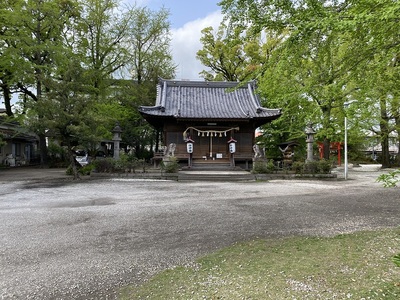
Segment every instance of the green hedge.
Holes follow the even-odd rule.
[[[275,167],[273,161],[271,160],[267,161],[255,161],[253,164],[253,173],[258,174],[269,174],[274,172],[275,171]]]
[[[330,162],[326,160],[320,160],[318,161],[314,161],[303,163],[305,162],[294,162],[292,167],[296,174],[330,174],[331,172],[332,167],[331,162]]]

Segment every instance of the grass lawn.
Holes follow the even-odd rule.
[[[400,252],[400,228],[340,235],[330,238],[306,237],[297,237],[254,241],[238,244],[198,259],[192,267],[179,266],[173,269],[164,271],[157,275],[140,287],[130,287],[124,290],[124,299],[289,299],[400,299],[400,268],[393,263],[393,257]]]

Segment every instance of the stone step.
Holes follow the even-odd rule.
[[[203,171],[205,170],[199,171],[192,170],[188,171],[180,171],[178,175],[178,181],[187,181],[191,180],[196,181],[251,181],[256,179],[254,175],[248,172],[242,171],[215,171],[217,170],[209,171]]]
[[[230,171],[236,169],[232,167],[231,166],[229,160],[222,159],[220,160],[216,160],[212,161],[208,160],[209,161],[203,160],[197,160],[193,161],[191,168],[185,167],[186,171],[188,169],[192,170],[213,171]]]

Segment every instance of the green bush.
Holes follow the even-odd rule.
[[[179,165],[178,161],[175,157],[171,157],[170,156],[169,161],[161,161],[161,163],[160,165],[162,170],[166,173],[176,173],[179,169]]]
[[[78,173],[82,175],[90,175],[91,172],[95,169],[95,165],[93,164],[89,164],[82,167],[77,165]],[[73,172],[73,170],[71,164],[67,167],[66,174],[69,175],[74,175]]]
[[[275,168],[274,164],[272,160],[267,161],[269,162],[262,161],[258,161],[254,162],[253,167],[253,173],[258,174],[269,174],[274,172]]]
[[[97,159],[91,163],[94,165],[94,169],[99,173],[109,173],[113,172],[117,169],[115,165],[115,160],[112,158],[107,158],[103,159]]]
[[[83,175],[90,175],[93,170],[95,169],[95,165],[93,164],[90,164],[86,165],[79,169],[79,173]]]
[[[302,162],[294,162],[292,167],[296,174],[329,174],[331,171],[332,167],[331,162],[330,162],[326,160],[320,160],[318,161],[313,161],[304,163]]]
[[[303,174],[304,172],[304,167],[305,163],[304,162],[296,161],[295,161],[292,166],[292,168],[296,174]]]
[[[135,172],[136,168],[142,167],[145,171],[145,164],[144,160],[136,158],[134,155],[128,154],[121,154],[119,159],[116,160],[112,158],[103,158],[97,159],[92,162],[93,167],[89,170],[91,171],[94,169],[99,173],[123,172]]]
[[[69,176],[74,175],[73,172],[72,166],[70,165],[69,165],[66,170],[66,175],[71,175]]]
[[[116,171],[121,172],[130,172],[134,173],[137,168],[142,167],[145,169],[144,164],[145,163],[143,159],[138,159],[135,155],[122,153],[119,159],[114,161],[114,166]]]
[[[378,182],[382,182],[384,187],[396,187],[398,182],[400,181],[400,177],[398,176],[400,173],[400,169],[389,172],[388,174],[382,174],[378,177],[376,181]]]
[[[318,173],[323,174],[329,174],[331,172],[332,166],[331,162],[327,160],[323,159],[324,160],[319,160],[317,164]]]
[[[304,172],[302,173],[309,174],[315,174],[319,173],[318,162],[319,161],[309,161],[304,164]]]
[[[55,143],[49,143],[48,148],[48,163],[49,167],[53,168],[62,167],[67,167],[69,164],[67,152],[68,152],[66,148],[59,145]]]

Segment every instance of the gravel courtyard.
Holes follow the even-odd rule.
[[[125,179],[107,179],[72,181],[64,178],[64,174],[52,171],[39,170],[40,174],[29,178],[6,171],[0,173],[0,299],[118,299],[118,288],[131,283],[139,284],[157,272],[176,265],[189,264],[200,256],[236,242],[256,238],[295,235],[327,235],[395,226],[400,225],[400,188],[386,189],[374,181],[379,172],[352,172],[348,181],[275,180],[268,182],[185,182]]]

